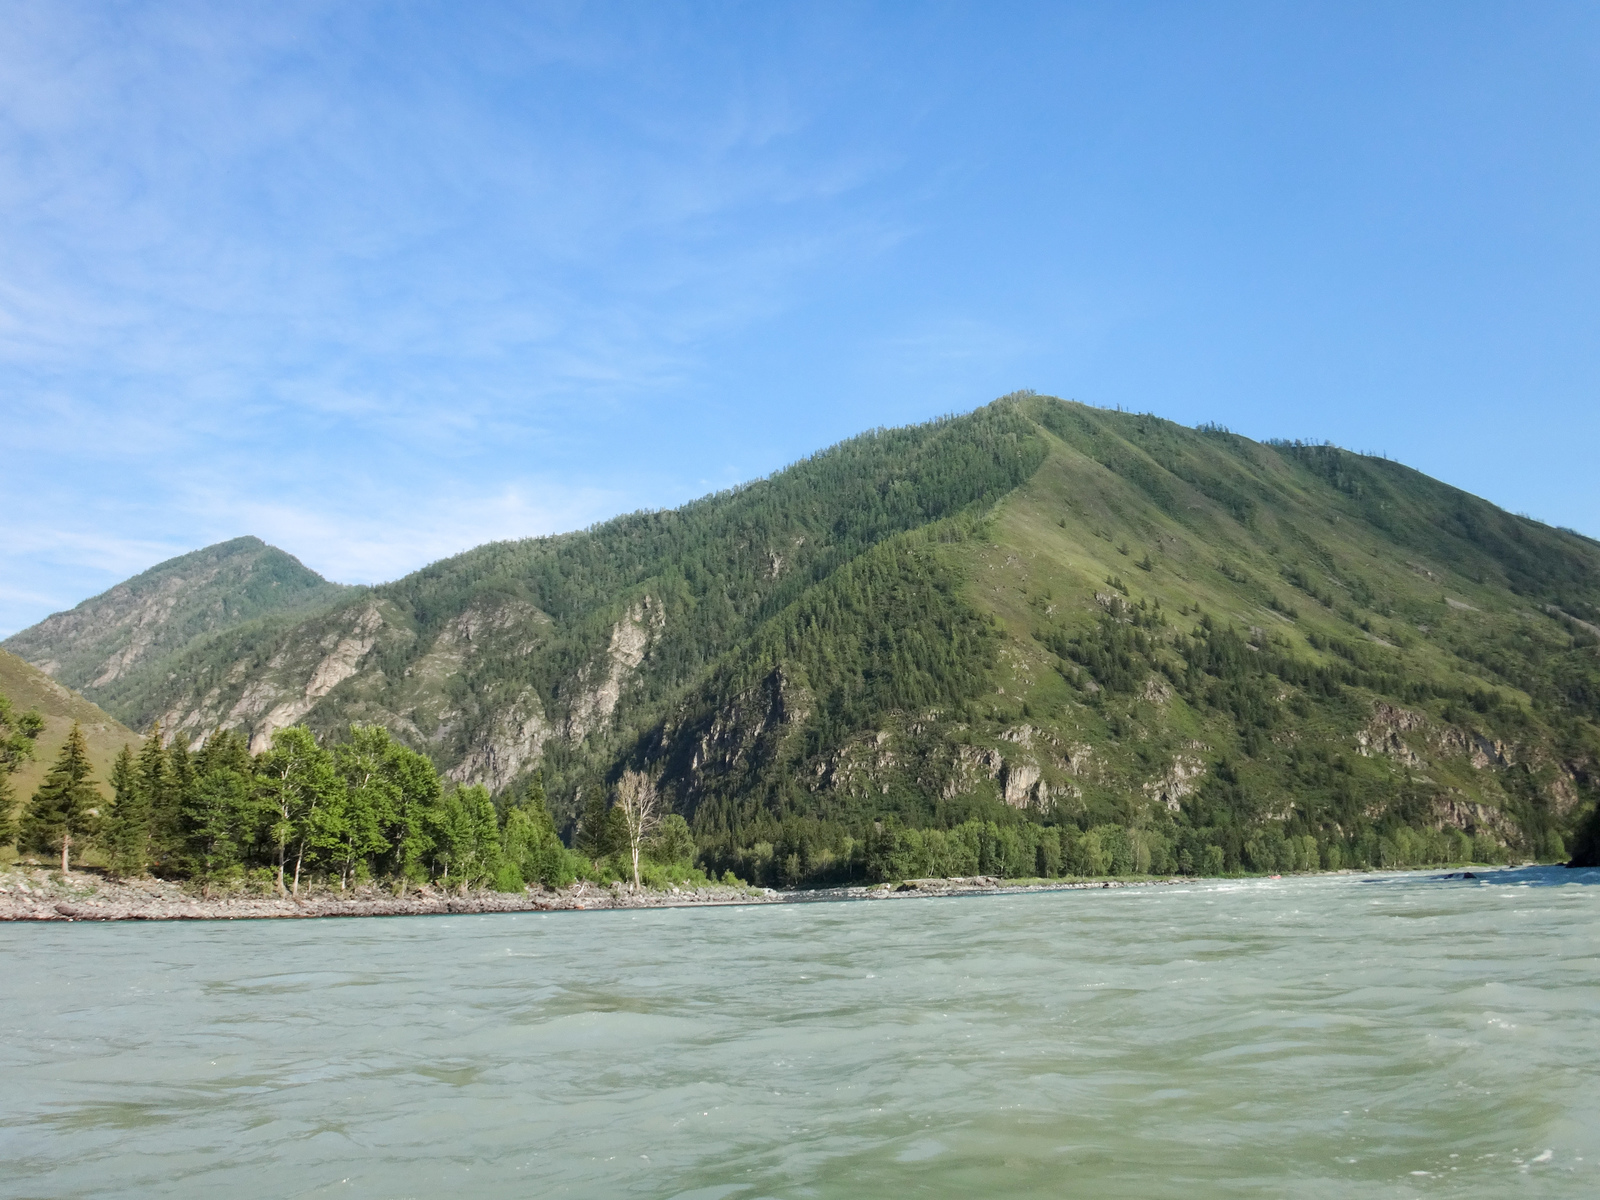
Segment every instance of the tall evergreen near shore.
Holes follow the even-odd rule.
[[[81,848],[94,832],[98,823],[97,807],[102,798],[90,778],[92,773],[86,740],[79,725],[74,723],[55,763],[31,801],[24,816],[21,841],[29,848],[48,853],[59,852],[62,872],[69,871],[73,846]]]
[[[125,745],[114,763],[110,778],[113,794],[110,810],[103,825],[101,840],[110,874],[125,878],[140,876],[148,871],[151,815],[148,790],[143,786],[131,749]]]

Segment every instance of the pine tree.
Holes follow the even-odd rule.
[[[214,729],[198,754],[190,758],[195,782],[180,791],[179,821],[181,834],[183,869],[207,885],[239,864],[258,824],[253,797],[254,776],[253,765],[243,738],[234,730]]]
[[[152,858],[171,869],[181,870],[185,847],[183,820],[184,808],[197,783],[197,773],[183,736],[175,731],[165,750],[166,766],[163,787],[151,793],[151,822]]]
[[[154,837],[158,810],[173,788],[168,758],[162,743],[163,733],[159,721],[152,724],[138,755],[134,784],[141,794],[141,801],[147,815],[147,859],[155,857],[160,850]]]
[[[75,840],[80,843],[92,836],[97,823],[97,808],[102,798],[90,778],[92,770],[86,741],[78,723],[74,722],[57,759],[30,802],[23,821],[22,840],[31,848],[46,852],[60,851],[63,872],[69,871],[71,851]]]
[[[542,771],[536,771],[523,798],[508,808],[502,838],[503,855],[506,868],[516,871],[520,884],[542,883],[556,888],[572,882],[573,874],[570,857],[557,832],[547,805]]]
[[[16,842],[19,828],[13,816],[15,805],[15,792],[9,778],[9,772],[0,772],[0,846],[8,846]]]
[[[149,866],[150,805],[147,790],[142,786],[131,749],[125,744],[114,763],[110,779],[114,794],[112,804],[102,832],[102,842],[107,854],[109,871],[114,875],[126,878],[144,874]]]
[[[595,788],[583,809],[575,840],[578,849],[597,863],[620,849],[622,844],[617,824],[612,818],[605,792]]]

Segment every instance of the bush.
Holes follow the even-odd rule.
[[[526,890],[526,885],[519,868],[513,863],[505,862],[500,865],[492,879],[492,887],[494,891],[505,893],[518,893]]]

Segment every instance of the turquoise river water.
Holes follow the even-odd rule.
[[[1600,1197],[1600,871],[1492,870],[1479,882],[1416,874],[1316,877],[982,897],[665,910],[305,921],[0,926],[0,1194],[9,1197],[894,1197]]]

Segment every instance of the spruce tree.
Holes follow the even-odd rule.
[[[139,790],[148,814],[147,832],[154,833],[157,811],[163,800],[171,792],[171,778],[168,759],[162,743],[163,733],[159,721],[152,724],[138,755],[134,786]],[[150,847],[153,852],[158,847]]]
[[[197,782],[196,770],[183,735],[175,730],[165,750],[166,765],[164,786],[151,794],[151,820],[152,856],[155,861],[168,867],[181,869],[185,846],[183,810]]]
[[[57,759],[30,802],[23,821],[22,841],[31,848],[48,853],[60,849],[62,872],[69,871],[71,850],[75,841],[80,844],[94,834],[100,795],[90,778],[92,772],[86,741],[78,723],[74,722]]]
[[[191,785],[180,789],[181,864],[188,874],[208,885],[239,865],[258,824],[253,799],[254,771],[245,741],[235,730],[214,729],[197,755],[191,756],[194,780]]]
[[[595,787],[583,809],[575,841],[579,850],[597,863],[621,848],[616,825],[612,819],[606,795],[603,790]]]
[[[151,813],[148,794],[141,784],[131,749],[126,743],[114,763],[110,779],[114,794],[110,811],[104,825],[102,838],[111,874],[125,878],[140,876],[148,870]]]

